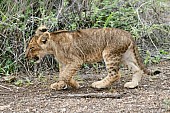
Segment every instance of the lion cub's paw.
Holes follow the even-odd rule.
[[[73,79],[72,78],[68,84],[70,86],[76,89],[79,89],[80,87],[79,83]]]
[[[93,85],[90,85],[94,88],[100,89],[105,88],[109,85],[104,84],[103,81],[98,81],[91,84]]]
[[[124,87],[129,88],[134,88],[138,86],[138,82],[128,82],[126,83],[125,83]]]
[[[58,90],[67,89],[67,85],[64,81],[61,81],[51,84],[50,88],[54,90]]]
[[[73,88],[77,89],[81,88],[80,87],[79,83],[76,83],[73,87]]]

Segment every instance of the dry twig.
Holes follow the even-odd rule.
[[[123,95],[124,94],[120,94],[116,93],[117,94],[113,93],[115,94],[111,93],[89,93],[85,94],[62,94],[51,96],[49,97],[52,98],[117,98],[118,99],[122,97]]]

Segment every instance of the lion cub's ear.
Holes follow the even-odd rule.
[[[44,44],[46,44],[47,41],[50,37],[50,33],[48,32],[43,33],[39,38],[39,41],[43,43]]]
[[[43,26],[38,27],[35,33],[36,36],[40,36],[41,35],[49,29],[47,27],[43,25]]]

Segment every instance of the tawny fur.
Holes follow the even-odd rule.
[[[150,73],[144,66],[141,61],[139,53],[130,33],[126,31],[114,28],[89,29],[84,29],[72,32],[63,30],[54,32],[49,32],[46,30],[41,30],[47,28],[43,27],[39,27],[36,32],[35,36],[33,37],[28,45],[26,52],[26,57],[29,59],[33,59],[38,57],[39,59],[38,61],[47,54],[53,54],[58,62],[61,64],[61,67],[59,75],[59,81],[51,85],[52,89],[60,90],[67,86],[67,85],[71,86],[75,88],[79,88],[79,84],[73,79],[73,77],[83,63],[90,63],[97,62],[103,60],[105,62],[108,74],[103,80],[92,83],[92,87],[97,88],[105,88],[111,85],[115,81],[120,78],[119,68],[120,62],[126,65],[134,72],[131,82],[128,82],[123,86],[129,88],[133,88],[137,86],[141,79],[143,72]]]

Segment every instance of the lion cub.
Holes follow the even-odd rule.
[[[59,81],[53,84],[51,84],[51,88],[56,90],[60,90],[64,88],[68,85],[74,88],[79,88],[79,83],[72,78],[76,72],[83,63],[90,63],[99,61],[104,60],[108,74],[105,78],[99,81],[92,83],[92,88],[105,88],[111,85],[112,83],[120,78],[119,67],[120,63],[127,65],[129,69],[133,71],[132,81],[126,83],[123,87],[131,88],[135,88],[140,81],[143,73],[150,74],[150,72],[145,68],[140,59],[139,53],[130,33],[126,31],[114,28],[109,28],[89,29],[85,29],[69,32],[71,31],[64,31],[48,32],[48,29],[44,26],[40,26],[37,30],[35,34],[32,38],[29,43],[25,54],[27,59],[33,59],[39,62],[46,54],[50,54],[54,55],[56,60],[62,65],[60,70],[59,77]]]

